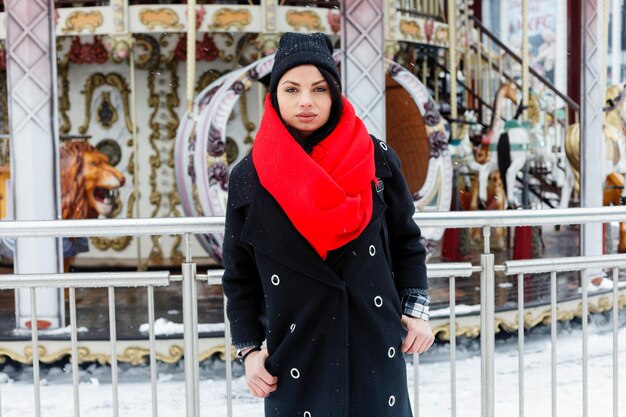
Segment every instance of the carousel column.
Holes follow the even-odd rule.
[[[5,0],[7,35],[7,62],[11,142],[11,169],[13,181],[13,197],[14,219],[19,220],[54,220],[60,217],[59,182],[55,36],[54,31],[54,8],[52,0]],[[14,269],[17,274],[40,273],[57,273],[61,271],[62,255],[60,239],[52,238],[17,238],[14,255]],[[53,328],[64,326],[64,314],[62,289],[41,289],[36,292],[37,321],[33,326]],[[31,299],[29,290],[16,291],[16,323],[19,328],[28,328],[31,324]]]
[[[582,57],[581,86],[582,95],[581,100],[581,133],[580,148],[581,207],[601,207],[603,203],[603,169],[597,169],[605,164],[603,146],[598,146],[597,138],[602,138],[604,86],[602,82],[605,69],[603,62],[604,53],[602,20],[603,22],[604,10],[604,0],[582,0],[582,28],[581,52]],[[583,225],[581,233],[581,255],[601,255],[603,246],[602,224],[594,223]]]
[[[385,140],[385,84],[384,61],[384,16],[385,2],[381,0],[345,0],[342,4],[342,51],[344,51],[341,67],[344,93],[354,106],[357,114],[364,122],[369,132],[380,139]]]

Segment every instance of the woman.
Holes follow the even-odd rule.
[[[224,245],[224,289],[234,345],[244,360],[247,386],[255,397],[265,398],[265,416],[411,417],[403,354],[427,351],[434,339],[428,323],[428,299],[424,248],[420,243],[420,231],[412,219],[414,206],[396,154],[381,141],[372,139],[351,105],[341,94],[340,76],[332,56],[332,44],[324,34],[283,34],[275,58],[264,114],[251,152],[233,169],[230,181]]]

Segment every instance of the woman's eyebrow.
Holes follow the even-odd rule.
[[[300,86],[300,84],[294,81],[288,80],[284,80],[282,84],[286,84],[288,83],[292,84],[296,86]],[[317,81],[311,84],[313,85],[311,86],[315,86],[322,83],[326,82],[326,80],[324,79]]]

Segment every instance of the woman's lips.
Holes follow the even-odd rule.
[[[316,116],[316,114],[314,113],[305,112],[297,115],[297,118],[302,121],[308,121],[313,120]]]

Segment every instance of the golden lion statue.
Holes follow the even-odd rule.
[[[111,216],[114,205],[113,192],[125,184],[125,176],[109,163],[109,158],[85,141],[76,141],[74,142],[66,142],[60,149],[62,210],[62,219],[75,219],[96,218],[100,216]]]

